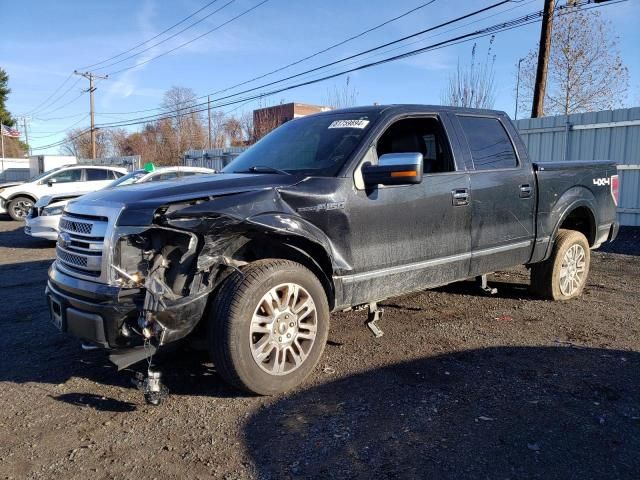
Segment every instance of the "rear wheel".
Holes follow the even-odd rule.
[[[28,197],[17,197],[9,202],[8,208],[8,212],[12,219],[18,221],[24,221],[28,214],[30,209],[33,207],[34,203],[32,199]]]
[[[544,262],[532,265],[531,274],[531,286],[533,291],[542,297],[557,300],[568,300],[581,295],[587,280],[590,266],[590,251],[588,242],[585,236],[577,231],[560,229],[556,238],[551,257]]]
[[[329,311],[325,291],[315,275],[300,264],[286,260],[269,259],[255,262],[234,273],[224,282],[214,300],[209,321],[209,348],[217,370],[226,381],[239,388],[256,394],[269,395],[289,390],[299,384],[309,375],[320,359],[325,346],[329,327]]]

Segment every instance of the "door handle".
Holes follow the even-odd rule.
[[[532,187],[528,184],[523,184],[519,186],[520,194],[519,194],[521,198],[527,198],[531,197],[532,191]]]
[[[469,204],[469,190],[465,188],[466,189],[456,189],[452,190],[452,204],[455,206],[464,206]]]

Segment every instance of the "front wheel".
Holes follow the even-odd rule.
[[[329,310],[326,294],[320,282],[313,273],[298,263],[286,260],[270,259],[254,262],[243,268],[241,272],[234,272],[223,283],[213,302],[209,322],[209,347],[212,358],[218,372],[227,382],[243,390],[263,395],[270,395],[286,391],[298,385],[309,375],[320,359],[327,340],[329,325]]]
[[[33,201],[27,197],[17,197],[10,201],[8,205],[8,212],[11,218],[16,221],[24,221],[33,205]]]
[[[590,266],[590,251],[587,239],[581,232],[570,230],[560,229],[556,238],[551,257],[544,262],[532,265],[531,274],[531,286],[533,291],[540,296],[554,300],[568,300],[580,296],[586,284]]]

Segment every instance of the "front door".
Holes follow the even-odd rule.
[[[469,268],[471,208],[465,198],[469,189],[469,176],[455,159],[439,117],[425,116],[398,119],[391,123],[378,138],[365,160],[375,163],[380,156],[389,153],[420,152],[424,158],[424,176],[421,184],[356,189],[355,194],[347,203],[351,243],[350,260],[355,272],[341,277],[349,303],[354,304],[383,299],[404,292],[439,285],[467,277]]]

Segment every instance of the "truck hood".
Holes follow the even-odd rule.
[[[173,181],[151,182],[136,184],[105,189],[85,195],[72,203],[85,209],[93,207],[118,206],[122,208],[119,224],[124,225],[143,225],[151,223],[154,212],[160,207],[171,204],[196,199],[202,199],[291,186],[303,180],[305,176],[291,175],[265,174],[214,174],[196,176]]]

